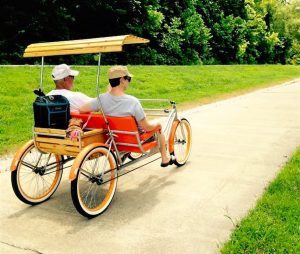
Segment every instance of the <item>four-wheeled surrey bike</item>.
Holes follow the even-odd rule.
[[[124,168],[147,158],[159,152],[159,144],[155,136],[156,130],[140,134],[135,120],[132,116],[124,117],[117,117],[107,116],[102,112],[95,112],[88,114],[71,113],[71,117],[80,118],[87,123],[83,132],[75,141],[66,137],[66,130],[62,129],[41,128],[33,127],[33,139],[29,141],[18,150],[13,159],[11,166],[11,178],[13,190],[18,198],[26,204],[34,205],[39,204],[49,199],[55,192],[61,180],[64,168],[71,167],[69,177],[71,184],[71,195],[73,203],[78,212],[84,216],[91,218],[101,214],[108,208],[116,192],[117,182],[119,177],[131,171],[121,172]],[[96,92],[99,99],[99,84],[101,52],[119,52],[123,50],[123,44],[147,43],[149,40],[129,35],[102,38],[66,41],[32,44],[25,49],[24,57],[42,57],[41,67],[40,90],[43,90],[43,80],[44,56],[94,53],[98,53],[98,68],[96,82]],[[147,101],[160,102],[164,101],[170,105],[167,109],[145,109],[148,115],[163,116],[167,117],[166,124],[162,131],[165,135],[167,142],[167,147],[172,159],[177,166],[181,166],[185,164],[190,154],[192,136],[191,127],[187,119],[178,117],[176,105],[173,101],[161,99],[143,99]]]

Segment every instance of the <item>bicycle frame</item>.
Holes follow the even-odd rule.
[[[108,135],[109,137],[105,144],[109,147],[109,152],[114,152],[116,159],[117,163],[117,167],[120,169],[131,165],[141,161],[142,160],[151,157],[159,152],[159,145],[148,152],[144,151],[141,140],[140,141],[139,133],[135,132],[130,132],[114,130],[110,129],[108,122],[102,108],[99,91],[99,83],[101,71],[101,52],[98,55],[98,61],[96,81],[96,88],[97,100],[108,128]],[[150,116],[163,117],[167,117],[167,122],[162,131],[165,137],[168,142],[173,122],[178,119],[176,104],[175,102],[167,99],[138,99],[142,102],[152,102],[156,103],[163,102],[167,102],[171,104],[171,109],[154,108],[145,108],[145,111],[148,111],[147,115]],[[142,156],[132,161],[124,163],[121,156],[126,154],[126,152],[120,152],[117,147],[117,145],[124,145],[136,147],[140,149],[143,154]],[[135,136],[138,142],[135,144],[117,143],[114,137],[119,134],[127,134]],[[44,57],[42,57],[41,70],[40,89],[43,90],[43,77],[44,61]],[[60,162],[63,169],[63,165],[71,159],[64,160]],[[36,133],[33,133],[34,138]],[[160,112],[161,113],[152,113],[155,112]]]

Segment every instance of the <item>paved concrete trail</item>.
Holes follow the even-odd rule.
[[[63,180],[55,195],[47,202],[34,207],[30,207],[20,202],[15,196],[11,188],[9,171],[0,173],[0,253],[144,253],[218,253],[220,244],[227,240],[234,226],[254,205],[268,183],[272,180],[300,143],[300,80],[261,90],[245,95],[192,109],[183,113],[190,121],[193,129],[193,147],[189,162],[184,167],[178,168],[172,166],[160,169],[158,160],[119,179],[117,193],[110,207],[103,215],[91,220],[87,220],[77,213],[71,201],[69,181]],[[65,179],[68,174],[67,169],[64,174]]]

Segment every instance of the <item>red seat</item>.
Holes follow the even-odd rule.
[[[131,116],[123,117],[118,117],[106,116],[109,123],[109,126],[112,132],[116,134],[114,138],[117,145],[118,150],[121,151],[131,152],[142,153],[141,146],[144,151],[147,151],[157,146],[157,141],[145,142],[157,132],[161,129],[155,129],[150,132],[144,132],[143,134],[139,134],[139,132],[135,118]],[[102,114],[93,114],[87,124],[86,128],[100,128],[107,129],[107,127]],[[71,116],[75,118],[81,118],[85,122],[87,121],[90,115],[89,113],[85,114],[71,113]],[[126,133],[118,133],[121,131],[128,132]],[[140,139],[140,147],[138,139]]]
[[[92,114],[92,115],[85,128],[96,129],[101,129],[101,128],[105,129],[106,127],[104,119],[102,114]],[[91,114],[88,113],[83,114],[81,113],[73,113],[72,111],[71,116],[73,118],[78,118],[82,119],[85,124]]]

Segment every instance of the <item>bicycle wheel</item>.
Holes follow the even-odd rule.
[[[169,141],[169,150],[171,155],[175,158],[174,163],[175,165],[180,166],[184,165],[188,159],[190,154],[192,138],[191,133],[191,128],[190,124],[187,120],[187,119],[184,118],[179,121],[174,122],[173,127],[172,125],[171,133]]]
[[[88,150],[83,150],[84,156],[78,156],[80,162],[75,160],[74,165],[79,165],[79,166],[76,178],[71,183],[71,192],[73,203],[78,212],[85,217],[92,218],[101,214],[107,209],[111,202],[115,193],[117,185],[117,164],[114,155],[109,151],[107,147],[102,146],[98,146]]]
[[[60,182],[62,174],[61,156],[49,153],[41,153],[34,145],[33,141],[28,143],[23,147],[21,148],[21,152],[16,154],[17,157],[20,153],[20,158],[16,169],[12,171],[11,178],[12,185],[14,192],[18,198],[22,201],[27,204],[34,205],[41,203],[49,199],[53,195],[57,188]]]

